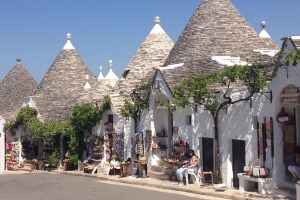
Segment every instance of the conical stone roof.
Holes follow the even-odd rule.
[[[18,62],[8,74],[3,79],[0,84],[0,114],[7,120],[12,119],[12,115],[17,113],[20,108],[21,108],[24,101],[27,97],[33,95],[37,87],[37,83],[34,79],[30,74],[20,62]]]
[[[251,26],[242,16],[230,1],[231,0],[203,0],[192,16],[170,53],[164,66],[184,63],[183,69],[171,70],[163,70],[165,78],[168,82],[175,82],[167,75],[174,76],[179,76],[190,73],[192,69],[197,71],[208,72],[220,70],[223,64],[219,62],[212,61],[212,57],[221,57],[223,56],[240,60],[245,63],[253,63],[258,60],[261,62],[269,62],[273,58],[269,56],[259,55],[259,50],[279,50],[279,48],[275,42],[271,39],[265,40],[264,38],[260,38],[253,28]],[[181,72],[181,74],[170,74],[174,71]],[[207,64],[210,63],[209,65],[199,65],[202,64]]]
[[[111,98],[113,106],[114,111],[120,115],[120,107],[124,104],[124,100],[129,97],[129,95],[137,85],[144,81],[150,80],[156,69],[157,69],[164,64],[168,55],[174,44],[170,38],[165,32],[160,25],[159,17],[155,17],[155,25],[149,34],[146,38],[130,61],[119,80],[114,90],[111,94]]]
[[[38,94],[33,97],[32,98],[43,120],[48,121],[55,121],[66,120],[70,117],[72,110],[75,104],[83,103],[85,102],[77,102],[84,99],[89,102],[92,97],[88,98],[89,97],[84,98],[83,95],[91,95],[91,92],[86,92],[84,88],[87,82],[91,85],[91,89],[95,85],[96,79],[90,71],[76,50],[71,43],[69,37],[66,44],[62,50],[58,55],[53,63],[45,75],[38,87]]]
[[[245,19],[241,15],[229,0],[203,0],[202,2],[193,15],[183,31],[171,52],[166,63],[167,65],[181,63],[191,60],[203,59],[204,57],[221,56],[231,56],[235,57],[239,56],[243,60],[247,61],[248,59],[252,59],[253,55],[253,50],[258,49],[271,49],[269,50],[279,49],[275,42],[269,43],[265,43]]]

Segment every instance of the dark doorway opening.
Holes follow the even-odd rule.
[[[202,146],[203,164],[203,171],[205,172],[209,171],[213,171],[214,159],[214,152],[213,150],[214,142],[213,138],[202,138]]]
[[[238,173],[243,173],[243,169],[245,165],[245,141],[241,140],[232,140],[232,147],[233,157],[232,161],[233,173],[233,187],[238,188],[239,186],[239,180],[237,176]]]

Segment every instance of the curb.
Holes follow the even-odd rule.
[[[141,184],[145,186],[162,189],[171,190],[196,194],[201,195],[214,197],[226,199],[241,200],[245,200],[249,199],[249,197],[237,196],[221,193],[206,191],[201,191],[200,187],[199,190],[191,189],[187,187],[180,187],[164,185],[156,183],[146,182],[146,181]],[[53,173],[59,174],[63,174],[77,176],[81,176],[94,178],[102,180],[120,183],[123,183],[133,185],[141,185],[140,181],[129,180],[125,180],[121,178],[118,179],[100,176],[94,175],[92,174],[76,173],[65,171],[50,171]]]

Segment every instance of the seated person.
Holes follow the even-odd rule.
[[[178,181],[177,185],[179,186],[183,186],[184,185],[183,182],[183,174],[185,174],[188,169],[188,167],[192,167],[197,165],[198,158],[197,157],[194,152],[194,150],[190,149],[189,152],[189,159],[183,163],[185,164],[180,168],[176,170],[177,179]]]
[[[111,158],[110,165],[110,169],[112,169],[113,173],[113,175],[115,175],[117,174],[115,173],[120,171],[120,168],[121,162],[117,155],[113,154]]]
[[[297,146],[295,153],[295,165],[289,165],[288,168],[289,172],[293,175],[293,179],[290,181],[295,182],[298,180],[300,180],[300,146]]]

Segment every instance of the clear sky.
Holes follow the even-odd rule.
[[[99,66],[103,66],[103,74],[106,75],[108,71],[108,60],[113,60],[113,69],[117,76],[120,76],[134,54],[154,26],[154,17],[159,16],[161,20],[161,26],[175,43],[191,16],[202,0],[0,0],[0,81],[16,65],[16,58],[22,58],[21,62],[36,80],[39,83],[66,42],[66,34],[71,33],[72,37],[71,42],[93,74],[97,77]],[[259,33],[261,29],[260,24],[264,19],[267,23],[267,31],[280,47],[282,43],[281,38],[288,36],[300,35],[300,11],[300,0],[230,0],[255,30]]]

